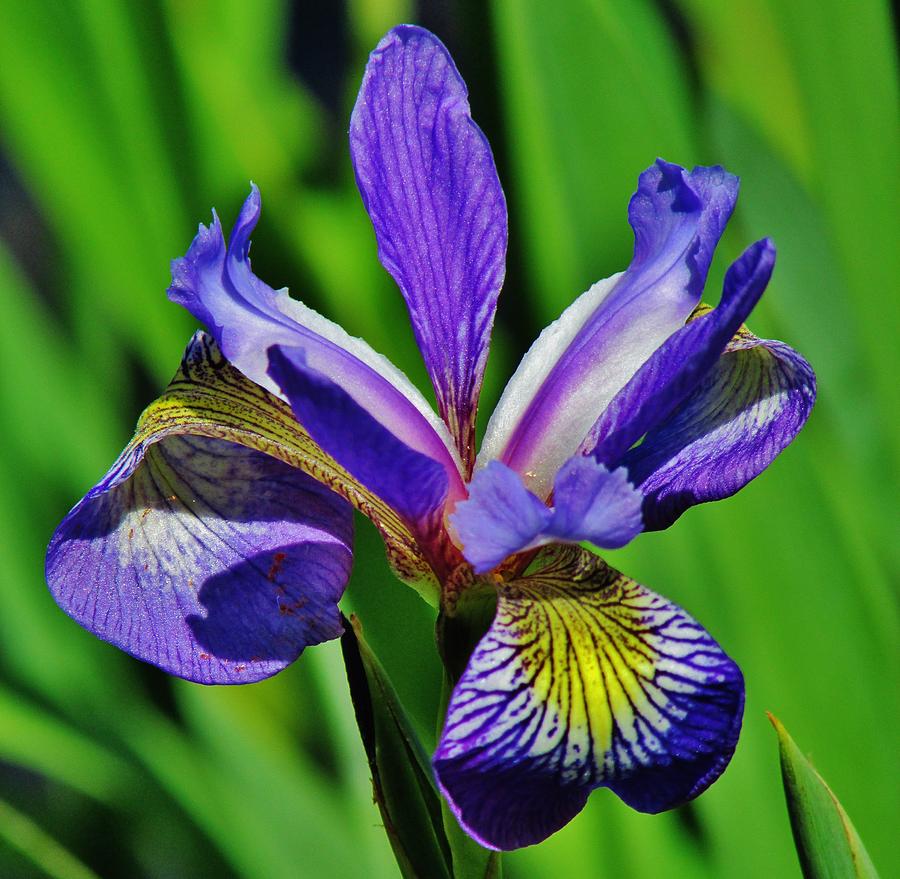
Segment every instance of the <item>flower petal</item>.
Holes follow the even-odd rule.
[[[449,518],[463,547],[464,556],[478,573],[485,573],[498,565],[508,557],[533,545],[552,520],[553,514],[546,504],[527,489],[517,473],[499,462],[493,461],[477,473],[469,486],[469,498],[459,503]]]
[[[469,498],[457,504],[450,520],[463,547],[464,555],[478,573],[486,573],[513,554],[557,541],[579,542],[585,540],[606,548],[619,548],[627,543],[642,530],[641,512],[643,497],[628,481],[628,475],[624,468],[612,471],[588,458],[576,456],[565,464],[556,477],[553,494],[554,508],[549,508],[535,495],[526,488],[520,476],[504,464],[494,461],[476,473],[469,487]]]
[[[691,172],[660,160],[640,176],[638,189],[629,206],[629,220],[635,232],[634,259],[626,272],[595,284],[565,312],[557,322],[546,329],[524,357],[488,424],[478,466],[497,458],[524,475],[527,484],[540,498],[548,496],[555,473],[575,452],[605,407],[658,346],[684,323],[699,300],[714,249],[737,199],[737,179],[719,167],[696,168]]]
[[[662,344],[613,399],[583,443],[582,450],[608,466],[616,466],[635,442],[664,420],[687,398],[713,366],[762,295],[774,269],[775,248],[767,238],[748,248],[726,273],[721,303],[715,308],[691,320]]]
[[[475,650],[452,695],[434,763],[437,780],[462,826],[484,846],[511,849],[540,842],[578,814],[592,789],[606,785],[639,811],[659,812],[697,796],[719,776],[730,759],[738,737],[743,709],[743,683],[740,671],[702,627],[678,607],[606,566],[600,559],[576,547],[551,546],[538,555],[526,577],[501,585],[495,621]]]
[[[202,683],[244,683],[268,677],[292,662],[309,645],[337,637],[343,632],[337,605],[350,574],[352,526],[351,506],[311,477],[250,445],[266,446],[264,437],[245,434],[242,444],[216,437],[213,422],[174,404],[177,390],[147,409],[136,435],[109,472],[65,518],[51,539],[45,571],[55,600],[76,621],[105,640],[173,674]],[[225,402],[235,413],[234,398]],[[234,436],[234,427],[220,431]]]
[[[507,237],[506,203],[487,140],[471,117],[466,87],[445,47],[432,33],[406,24],[390,31],[371,54],[351,119],[350,144],[358,186],[375,230],[380,260],[397,282],[408,306],[415,335],[434,385],[439,411],[456,439],[463,462],[473,461],[475,416],[497,299],[504,278]]]
[[[225,440],[271,456],[307,474],[348,501],[371,520],[384,538],[389,561],[395,574],[418,591],[430,602],[435,602],[440,590],[434,572],[422,554],[415,537],[394,509],[359,483],[320,448],[296,421],[289,405],[247,378],[224,358],[211,337],[198,331],[187,347],[179,370],[162,396],[147,408],[140,418],[134,438],[105,478],[108,486],[116,484],[133,472],[149,444],[170,436],[204,436]]]
[[[260,194],[254,185],[233,228],[227,250],[217,215],[208,229],[202,226],[185,257],[173,261],[169,298],[186,308],[209,329],[226,358],[251,380],[277,394],[278,390],[267,374],[267,349],[274,344],[304,347],[310,366],[333,380],[391,430],[410,447],[441,462],[459,493],[463,492],[457,453],[445,426],[407,378],[385,358],[297,300],[292,299],[284,289],[275,291],[252,273],[249,257],[250,237],[260,215]]]
[[[578,541],[586,540],[602,548],[613,549],[623,547],[643,529],[641,509],[644,496],[629,482],[628,473],[624,468],[611,470],[591,459],[575,456],[563,465],[555,479],[553,493],[554,515],[547,534],[560,540]]]
[[[269,374],[287,397],[296,416],[320,447],[330,455],[361,485],[380,498],[398,513],[425,546],[435,537],[441,524],[448,486],[446,473],[439,463],[409,448],[373,417],[339,386],[307,365],[303,349],[274,346],[269,351]]]
[[[795,437],[811,413],[816,393],[815,375],[805,359],[785,343],[759,339],[743,327],[694,391],[667,420],[650,431],[641,444],[627,453],[621,462],[645,497],[643,512],[646,530],[659,530],[670,526],[684,511],[695,504],[729,497],[762,472]]]

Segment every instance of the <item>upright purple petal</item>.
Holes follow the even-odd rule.
[[[334,381],[410,447],[440,462],[458,492],[462,492],[458,456],[444,423],[436,416],[424,398],[398,369],[360,340],[350,337],[343,329],[290,297],[285,289],[275,291],[252,273],[249,257],[250,237],[260,215],[259,191],[254,186],[237,219],[226,250],[220,222],[215,214],[209,229],[202,226],[185,257],[173,261],[169,297],[189,310],[200,321],[206,325],[228,360],[250,379],[276,394],[278,389],[267,375],[267,350],[273,345],[302,346],[311,367]]]
[[[602,560],[576,547],[552,546],[540,552],[523,578],[500,585],[496,616],[451,695],[442,735],[433,762],[437,780],[461,826],[484,846],[505,850],[538,843],[567,823],[583,807],[591,790],[605,785],[639,811],[660,812],[695,797],[716,780],[730,760],[739,735],[744,699],[742,673],[709,634],[685,611],[605,565]]]
[[[439,463],[408,447],[374,418],[338,385],[307,365],[303,350],[273,346],[269,353],[270,363],[269,374],[287,397],[296,416],[317,443],[361,484],[395,510],[424,542],[434,537],[440,525],[448,490],[447,475]]]
[[[58,604],[83,627],[124,650],[175,675],[204,684],[246,683],[268,677],[293,662],[306,646],[340,636],[342,629],[337,604],[350,574],[352,517],[349,505],[309,477],[268,455],[217,438],[168,434],[129,446],[107,475],[64,519],[51,540],[46,563],[47,581]]]
[[[398,284],[407,303],[415,335],[433,383],[440,413],[455,437],[464,463],[474,460],[474,420],[498,294],[504,278],[508,214],[488,142],[471,117],[466,87],[445,47],[433,34],[408,24],[390,30],[371,55],[351,119],[350,142],[357,183],[377,236],[379,258]]]
[[[457,504],[450,520],[462,545],[464,555],[478,573],[486,573],[513,554],[557,541],[575,542],[588,541],[605,548],[620,548],[642,531],[642,495],[629,483],[627,471],[622,468],[612,471],[588,458],[577,456],[566,463],[557,475],[554,484],[553,507],[549,508],[525,486],[520,475],[500,462],[494,461],[476,473],[469,487],[469,498]]]
[[[529,487],[540,497],[548,496],[555,473],[578,448],[605,407],[657,348],[686,321],[699,300],[713,252],[737,199],[737,179],[719,167],[697,168],[690,172],[660,160],[640,176],[638,189],[629,206],[629,219],[635,233],[634,257],[627,272],[596,284],[569,308],[557,322],[545,330],[522,361],[488,425],[479,463],[498,458],[523,475]]]
[[[583,451],[609,466],[617,465],[635,442],[668,417],[691,393],[712,367],[759,300],[771,276],[775,260],[775,248],[768,239],[763,239],[747,249],[726,273],[721,303],[714,309],[696,318],[677,331],[657,349],[626,385],[613,399],[583,444]]]
[[[815,401],[816,385],[814,372],[802,356],[782,342],[758,339],[746,330],[741,330],[699,385],[667,420],[650,431],[640,445],[629,451],[621,462],[645,497],[643,512],[646,530],[659,530],[670,526],[689,506],[730,496],[763,471],[794,438],[806,422]]]

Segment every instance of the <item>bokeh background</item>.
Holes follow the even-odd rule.
[[[265,213],[254,240],[254,268],[390,356],[430,394],[398,293],[376,259],[374,237],[354,186],[346,142],[348,118],[368,52],[395,22],[416,21],[441,35],[468,81],[475,117],[492,142],[510,206],[510,257],[480,422],[535,334],[595,280],[627,266],[632,243],[625,210],[638,173],[658,155],[686,165],[720,163],[743,178],[742,196],[716,260],[706,300],[716,302],[724,269],[746,244],[768,233],[780,248],[776,276],[750,324],[758,334],[786,340],[809,356],[820,378],[820,398],[807,429],[765,474],[732,499],[692,510],[669,532],[643,536],[613,557],[616,565],[697,615],[742,665],[749,685],[745,728],[731,769],[692,806],[659,817],[637,815],[601,790],[582,815],[549,842],[504,858],[510,877],[786,877],[799,875],[783,801],[775,738],[763,712],[777,714],[843,800],[884,877],[898,869],[896,529],[898,264],[897,77],[888,5],[876,0],[627,0],[453,2],[230,0],[0,0],[0,877],[389,877],[397,874],[375,810],[336,644],[314,649],[276,679],[249,687],[209,689],[169,678],[85,634],[55,607],[42,580],[43,551],[56,522],[104,471],[130,435],[137,414],[166,384],[194,327],[190,318],[165,299],[169,260],[182,253],[213,205],[230,226],[252,178],[261,188]],[[439,677],[429,608],[388,574],[377,535],[360,522],[355,570],[344,609],[357,611],[428,743],[433,743]]]

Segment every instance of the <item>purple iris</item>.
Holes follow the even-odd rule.
[[[717,308],[699,304],[710,262],[737,198],[738,179],[718,167],[684,168],[659,160],[641,174],[627,214],[635,235],[634,259],[624,272],[595,284],[542,333],[520,363],[489,422],[476,458],[475,418],[507,246],[507,207],[487,141],[470,116],[465,86],[444,45],[426,30],[404,25],[389,32],[370,57],[351,122],[350,146],[359,189],[374,227],[380,259],[401,289],[436,394],[437,414],[403,374],[360,340],[252,274],[248,253],[261,205],[253,187],[226,244],[216,214],[173,267],[169,294],[209,330],[193,337],[172,385],[142,415],[135,437],[108,473],[66,517],[50,541],[46,577],[61,608],[97,635],[177,676],[204,683],[244,683],[270,676],[297,658],[305,647],[341,635],[339,601],[351,570],[351,504],[370,517],[383,533],[393,569],[452,619],[475,594],[496,596],[497,612],[455,685],[433,765],[439,786],[466,831],[485,846],[508,849],[539,842],[572,819],[595,787],[607,786],[636,809],[656,813],[696,796],[720,775],[734,750],[743,712],[743,681],[738,667],[688,613],[614,570],[578,543],[619,548],[643,530],[667,528],[691,505],[729,496],[760,473],[797,434],[813,406],[816,379],[806,361],[784,343],[758,339],[742,325],[771,276],[776,253],[767,238],[750,246],[728,271]]]

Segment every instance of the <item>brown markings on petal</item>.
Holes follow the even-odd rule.
[[[286,558],[286,553],[282,552],[276,552],[273,557],[273,562],[267,574],[267,579],[271,582],[275,582],[276,577],[280,571]]]

